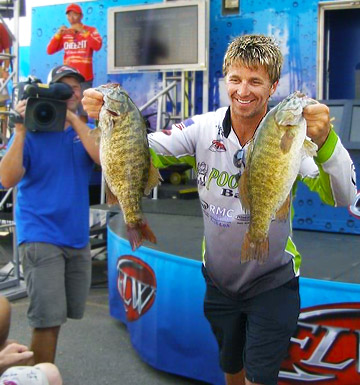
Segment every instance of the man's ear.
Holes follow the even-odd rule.
[[[277,88],[279,81],[277,81],[273,83],[270,89],[270,96],[272,96],[275,92]]]

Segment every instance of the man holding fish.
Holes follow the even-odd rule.
[[[298,278],[301,258],[291,238],[291,199],[297,181],[302,181],[319,194],[324,203],[335,206],[346,206],[352,203],[356,193],[354,167],[349,155],[331,125],[328,107],[313,100],[298,92],[293,93],[266,115],[268,100],[278,86],[283,59],[280,51],[273,39],[260,35],[246,35],[235,38],[228,47],[224,60],[223,69],[230,106],[187,119],[180,125],[173,125],[170,136],[160,132],[148,135],[152,163],[157,167],[186,162],[196,167],[199,195],[202,205],[204,224],[203,274],[207,285],[204,306],[205,314],[211,325],[219,346],[220,364],[225,374],[227,385],[276,385],[281,363],[286,355],[290,339],[296,329],[300,306]],[[84,95],[83,104],[90,117],[98,118],[103,105],[103,94],[89,88]]]
[[[34,363],[45,362],[54,362],[60,325],[66,322],[67,317],[77,319],[82,318],[91,281],[91,259],[89,241],[89,183],[94,164],[99,162],[99,148],[94,137],[89,135],[90,127],[82,121],[76,112],[81,99],[81,83],[84,79],[77,69],[62,65],[52,69],[49,75],[49,83],[66,83],[70,88],[71,97],[66,102],[66,121],[62,131],[36,132],[28,131],[24,124],[17,122],[6,153],[0,164],[0,176],[2,184],[6,189],[17,185],[17,196],[15,214],[18,248],[23,267],[30,303],[28,311],[29,324],[33,329],[30,349],[34,352]],[[24,118],[27,100],[20,100],[16,107],[17,112]]]

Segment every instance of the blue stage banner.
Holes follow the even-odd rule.
[[[203,300],[205,292],[205,284],[202,275],[200,262],[167,254],[144,247],[132,252],[128,240],[121,239],[109,229],[108,234],[108,265],[110,314],[126,324],[134,347],[145,362],[158,369],[168,372],[208,382],[212,384],[223,385],[224,381],[218,362],[216,341],[212,334],[209,324],[203,314]]]
[[[110,314],[127,325],[132,344],[144,361],[157,369],[217,385],[225,385],[224,378],[218,363],[218,349],[209,325],[203,314],[203,300],[205,292],[205,285],[201,270],[201,262],[164,253],[145,247],[140,247],[136,252],[132,252],[128,240],[121,238],[108,228],[108,261]],[[322,384],[356,385],[360,384],[359,366],[360,314],[360,285],[332,282],[300,278],[300,289],[302,309],[299,319],[298,329],[291,341],[288,358],[283,362],[279,378],[279,385],[292,384]]]

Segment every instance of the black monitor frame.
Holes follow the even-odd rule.
[[[205,0],[181,0],[159,3],[112,7],[108,8],[108,73],[125,73],[151,71],[177,71],[184,70],[191,71],[207,69],[208,19],[206,4]],[[196,58],[187,59],[183,61],[178,57],[167,60],[166,59],[143,61],[130,58],[137,53],[142,55],[142,49],[136,48],[136,34],[145,38],[150,38],[146,33],[146,28],[153,30],[162,21],[164,30],[170,29],[173,33],[163,35],[165,53],[168,46],[172,51],[181,52],[177,42],[181,31],[188,32],[187,28],[181,28],[189,21],[178,16],[179,10],[193,12],[192,16],[198,21],[194,27],[196,31],[193,37],[185,41],[183,49],[191,49],[196,51]],[[161,50],[161,45],[154,40],[154,49],[149,51],[155,53]],[[123,25],[118,21],[122,18],[135,21]],[[126,35],[132,32],[132,40],[126,40]],[[123,63],[118,62],[122,54],[126,58]],[[125,29],[121,35],[121,28]]]

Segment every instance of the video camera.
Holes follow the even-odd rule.
[[[73,93],[72,89],[68,84],[62,83],[44,84],[38,79],[30,76],[27,81],[18,83],[14,88],[12,101],[13,109],[19,100],[27,99],[25,114],[24,124],[29,131],[52,132],[64,130],[67,109],[66,100],[70,98]],[[13,118],[13,122],[23,122],[19,114]]]

